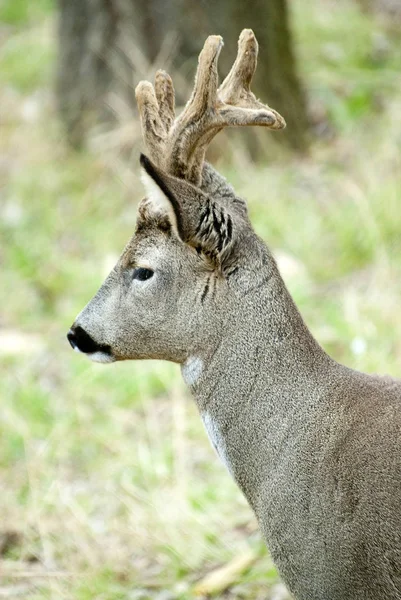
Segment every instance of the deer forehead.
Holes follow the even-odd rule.
[[[194,248],[180,241],[174,236],[168,236],[156,229],[152,228],[135,235],[129,243],[123,253],[120,259],[121,268],[130,268],[141,267],[150,268],[154,270],[158,269],[191,272],[204,271],[204,265]]]
[[[120,258],[120,263],[122,268],[127,268],[139,266],[147,266],[142,262],[155,263],[154,266],[167,259],[170,253],[167,241],[167,236],[162,234],[158,229],[149,227],[140,231],[139,233],[135,233],[125,248]]]
[[[172,224],[169,211],[165,209],[164,205],[154,203],[150,198],[145,198],[140,203],[138,209],[138,217],[136,229],[137,234],[161,233],[169,235],[171,234]]]
[[[168,256],[166,256],[166,247],[159,246],[152,244],[148,245],[144,245],[138,249],[135,253],[135,262],[134,266],[148,267],[154,269],[161,266],[167,262],[168,262]]]

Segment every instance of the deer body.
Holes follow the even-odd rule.
[[[325,354],[309,333],[291,299],[273,263],[266,275],[266,282],[257,291],[230,307],[218,347],[210,359],[204,358],[202,371],[190,387],[209,434],[218,453],[254,510],[268,546],[284,580],[298,600],[369,600],[401,598],[401,382],[362,374],[338,364]]]
[[[156,165],[143,156],[142,162],[147,198],[140,205],[136,233],[98,293],[77,318],[68,336],[73,347],[104,363],[125,359],[160,358],[180,363],[184,379],[190,387],[213,445],[252,507],[279,571],[297,600],[401,600],[401,381],[358,373],[333,361],[311,336],[283,282],[268,247],[255,235],[247,215],[246,205],[212,167],[203,163],[205,145],[226,124],[255,124],[278,128],[284,124],[280,115],[257,102],[248,88],[256,62],[257,43],[251,31],[241,35],[238,58],[230,74],[217,92],[216,60],[221,43],[217,37],[209,38],[202,53],[193,98],[181,116],[174,122],[171,81],[162,73],[154,89],[145,83],[137,93],[146,141]]]

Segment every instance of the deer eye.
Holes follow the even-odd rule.
[[[149,279],[153,276],[154,272],[150,269],[145,268],[141,267],[138,267],[134,269],[132,277],[137,280],[144,281]]]

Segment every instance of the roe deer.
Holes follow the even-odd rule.
[[[280,130],[285,124],[282,116],[258,101],[249,89],[257,58],[257,42],[251,30],[242,31],[237,58],[227,78],[218,89],[217,60],[223,42],[219,36],[209,37],[200,56],[193,94],[180,117],[175,119],[173,85],[165,72],[157,73],[154,87],[146,81],[138,85],[137,97],[145,140],[151,159],[140,157],[147,196],[140,204],[135,234],[101,288],[77,318],[67,337],[74,348],[101,362],[129,359],[163,359],[179,363],[185,380],[193,394],[212,443],[252,507],[281,576],[297,600],[401,600],[401,380],[363,374],[334,362],[312,337],[285,286],[270,252],[251,227],[245,203],[204,159],[206,146],[217,132],[228,125],[259,125]]]

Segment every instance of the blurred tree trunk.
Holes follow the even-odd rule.
[[[116,38],[118,20],[113,8],[112,0],[59,0],[59,57],[57,75],[57,94],[60,113],[67,130],[69,141],[75,146],[80,145],[89,112],[103,111],[103,99],[113,79],[113,74],[107,61],[110,49]]]
[[[134,69],[129,57],[124,50],[124,39],[135,40],[149,61],[155,60],[167,28],[171,27],[168,20],[163,14],[163,0],[58,0],[59,15],[58,26],[58,61],[56,79],[56,92],[60,114],[67,131],[68,139],[73,146],[80,146],[84,140],[88,126],[100,119],[112,117],[105,104],[107,93],[112,90],[122,94],[125,100],[133,104],[134,100],[133,88],[137,82],[134,78]]]
[[[154,61],[167,36],[173,34],[177,36],[178,44],[173,66],[178,67],[186,77],[192,77],[198,54],[206,37],[212,33],[221,34],[229,51],[221,54],[222,72],[229,70],[234,56],[239,32],[246,27],[253,28],[260,45],[260,58],[253,88],[256,94],[285,116],[288,129],[276,136],[297,150],[304,150],[308,143],[308,123],[305,98],[298,78],[288,13],[287,0],[256,0],[252,3],[245,3],[240,0],[197,0],[170,0],[169,4],[161,0],[59,0],[60,15],[59,24],[59,57],[57,85],[60,113],[69,133],[69,139],[75,146],[81,142],[88,122],[92,116],[104,112],[104,101],[108,90],[118,88],[128,101],[133,104],[133,89],[142,75],[124,50],[124,40],[134,40],[150,63]]]

